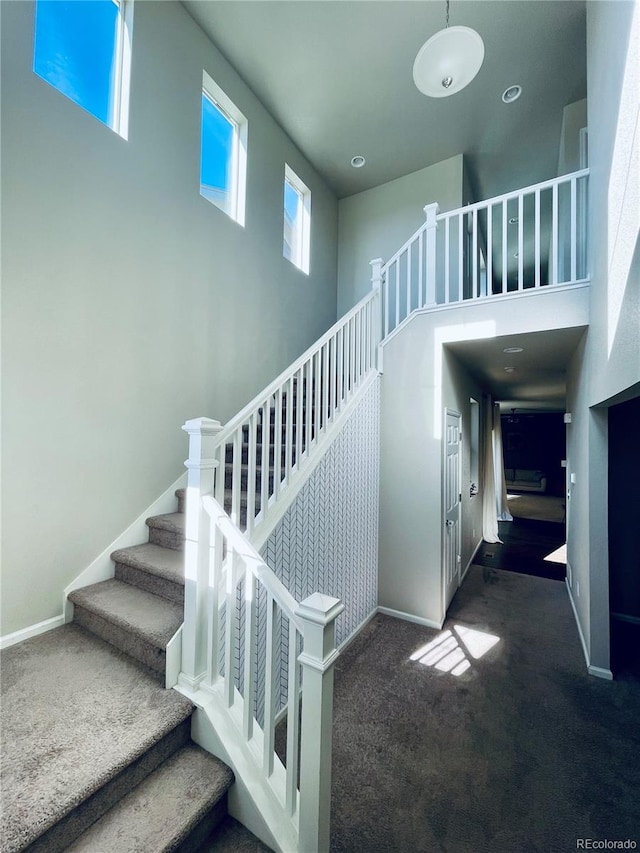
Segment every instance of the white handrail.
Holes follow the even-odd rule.
[[[329,853],[330,764],[319,759],[331,750],[331,727],[333,684],[332,668],[338,655],[335,646],[335,620],[345,607],[335,598],[314,594],[298,604],[212,495],[205,495],[192,512],[201,510],[209,517],[209,590],[203,634],[206,638],[206,670],[199,687],[210,692],[219,712],[225,714],[239,741],[245,743],[244,760],[252,766],[250,772],[272,791],[282,811],[280,820],[298,839],[297,849],[303,853]],[[275,729],[279,714],[273,686],[285,678],[287,687],[284,707],[287,729],[286,766],[275,751]],[[259,617],[267,625],[264,639],[258,628]],[[278,655],[286,642],[287,661],[281,660]]]
[[[296,610],[298,603],[265,562],[237,526],[233,524],[225,511],[212,496],[208,495],[203,498],[204,509],[220,530],[229,546],[236,552],[246,566],[253,574],[271,593],[284,613],[296,626],[299,631],[303,630],[302,624],[296,615]]]
[[[317,453],[321,440],[370,372],[375,369],[376,349],[378,342],[376,302],[379,294],[372,292],[365,297],[236,415],[216,436],[214,451],[217,469],[214,493],[216,500],[230,512],[232,521],[252,536],[255,529],[264,525],[267,519],[276,517],[281,495],[300,479],[302,470]]]
[[[589,174],[589,168],[585,168],[568,174],[556,177],[519,189],[493,197],[488,199],[462,206],[454,210],[444,212],[438,215],[438,220],[442,220],[448,217],[458,216],[461,213],[467,213],[500,203],[506,200],[514,199],[520,196],[529,195],[536,191],[551,188],[556,185],[567,183],[574,179],[586,178]]]
[[[363,308],[374,300],[375,294],[371,292],[364,297],[346,314],[332,326],[311,346],[256,396],[246,404],[244,408],[227,423],[219,435],[219,441],[227,440],[238,426],[246,422],[250,414],[254,413],[259,407],[262,400],[274,394],[280,388],[314,355],[341,329],[345,327],[351,319],[361,312]]]
[[[426,220],[388,261],[379,267],[382,340],[408,318],[414,310],[542,287],[548,284],[568,284],[586,280],[586,191],[589,169],[582,169],[573,173],[557,177],[482,201],[439,214],[436,204],[425,207]]]

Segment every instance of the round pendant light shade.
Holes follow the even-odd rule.
[[[462,26],[453,26],[442,30],[433,35],[421,48],[416,57],[413,68],[413,77],[416,87],[424,94],[430,97],[445,97],[460,91],[472,81],[482,66],[484,55],[484,44],[480,35],[473,29]]]

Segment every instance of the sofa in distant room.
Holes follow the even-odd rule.
[[[527,469],[505,468],[505,478],[507,490],[527,492],[544,493],[547,487],[547,479],[545,473],[539,470]]]

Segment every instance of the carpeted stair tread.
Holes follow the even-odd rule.
[[[22,850],[130,766],[190,717],[193,706],[177,692],[164,690],[152,674],[124,654],[72,623],[4,650],[1,655],[2,701],[0,712],[2,739],[3,790],[1,816],[2,834],[0,847],[6,853]]]
[[[147,543],[124,548],[113,552],[111,558],[114,563],[119,563],[152,574],[180,585],[184,587],[184,575],[183,554],[172,549],[168,549],[151,543]]]
[[[146,521],[147,527],[161,529],[173,532],[179,532],[184,534],[185,526],[185,517],[183,513],[176,512],[149,517]]]
[[[69,599],[76,605],[127,631],[159,649],[163,650],[183,622],[183,609],[180,605],[114,578],[76,590],[69,595]]]
[[[69,853],[96,853],[100,851],[116,851],[120,853],[157,853],[176,850],[200,822],[225,795],[233,780],[233,773],[226,765],[191,742],[174,754],[90,828],[68,848]]]
[[[185,534],[185,515],[181,512],[176,512],[151,517],[145,520],[149,530],[149,542],[158,545],[162,547],[179,551],[183,549]]]

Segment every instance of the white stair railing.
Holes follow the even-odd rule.
[[[425,206],[426,221],[387,262],[372,261],[374,286],[379,277],[381,293],[381,334],[382,340],[403,322],[414,310],[452,304],[463,301],[521,292],[550,285],[579,283],[588,279],[586,245],[587,187],[589,169],[579,171],[441,214],[435,204]]]
[[[251,538],[278,510],[276,505],[283,494],[300,478],[311,459],[316,456],[330,427],[359,388],[367,374],[375,368],[376,349],[379,342],[377,315],[377,293],[371,292],[217,433],[214,454],[217,465],[214,493],[217,501],[228,510],[231,519]]]
[[[280,813],[278,821],[283,838],[296,837],[298,851],[329,851],[331,740],[333,689],[333,666],[338,655],[335,645],[335,621],[345,607],[338,599],[316,593],[301,602],[297,602],[210,493],[216,462],[212,455],[221,425],[202,417],[184,425],[190,436],[186,514],[185,571],[185,619],[182,644],[183,662],[180,683],[190,691],[204,691],[234,727],[236,742],[243,746],[243,766],[262,784],[269,786]],[[286,716],[286,756],[284,765],[275,750],[276,722]],[[278,708],[276,697],[286,693],[286,705]]]
[[[344,607],[339,600],[317,593],[298,604],[254,549],[271,528],[328,444],[333,426],[376,366],[378,345],[415,310],[521,292],[546,286],[586,281],[586,194],[588,170],[584,170],[440,215],[437,203],[425,206],[425,222],[388,261],[371,261],[373,290],[225,426],[203,417],[187,422],[183,428],[190,436],[186,501],[185,604],[180,682],[192,691],[207,691],[235,724],[237,738],[254,757],[256,770],[273,790],[301,852],[329,850],[329,820],[333,670],[335,658],[335,620]],[[287,716],[286,769],[274,751],[276,716],[280,711]],[[276,708],[274,678],[286,681],[286,709]],[[301,722],[299,726],[301,685],[303,689]]]

